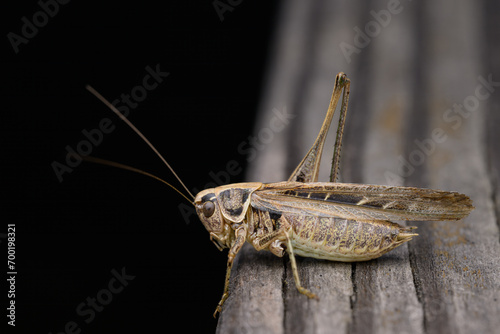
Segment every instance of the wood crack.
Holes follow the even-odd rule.
[[[422,285],[421,284],[418,267],[416,259],[416,256],[412,250],[412,246],[408,246],[408,258],[410,266],[412,277],[413,284],[415,288],[416,296],[421,308],[423,317],[422,322],[423,334],[427,333],[427,325],[425,309],[425,301],[423,297]]]
[[[357,301],[357,293],[356,272],[356,263],[354,262],[352,263],[351,272],[351,280],[353,291],[351,296],[350,297],[351,322],[350,323],[348,327],[347,333],[349,333],[349,334],[354,332],[354,325],[356,322],[355,310]]]
[[[286,322],[288,309],[287,304],[287,297],[286,299],[287,293],[287,288],[288,290],[287,283],[287,257],[283,257],[282,260],[283,267],[282,284],[282,292],[283,310],[282,325],[283,331],[284,333],[288,332],[287,329]]]
[[[490,196],[494,208],[493,208],[492,212],[494,216],[498,230],[500,231],[500,219],[499,221],[500,213],[500,200],[497,196],[498,192],[498,182],[499,182],[494,174],[490,173],[490,179],[492,187],[492,191]],[[499,243],[500,241],[500,232],[499,234]]]

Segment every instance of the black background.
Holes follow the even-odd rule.
[[[151,141],[166,158],[190,189],[202,189],[211,179],[208,173],[226,171],[226,164],[233,159],[245,168],[245,156],[238,153],[237,146],[251,134],[279,8],[279,3],[242,1],[220,19],[211,1],[154,1],[128,2],[72,1],[59,7],[59,12],[15,53],[7,35],[10,31],[21,36],[24,15],[33,23],[33,14],[41,10],[37,1],[17,1],[15,5],[2,4],[2,62],[1,113],[2,201],[1,276],[8,271],[5,265],[7,224],[16,223],[16,330],[46,333],[61,333],[69,321],[75,321],[83,333],[146,332],[179,327],[188,332],[202,329],[213,332],[217,323],[212,314],[222,292],[227,255],[218,251],[197,218],[192,216],[188,224],[178,209],[179,204],[188,202],[163,184],[138,174],[85,162],[64,175],[60,183],[51,165],[55,161],[65,163],[67,145],[74,148],[85,138],[81,131],[95,129],[102,118],[109,118],[117,128],[104,136],[101,144],[94,148],[91,155],[127,164],[150,172],[178,185],[168,170],[142,140],[84,88],[88,83],[111,101],[142,83],[148,65],[171,74],[131,112],[129,118]],[[113,276],[112,269],[136,277],[88,323],[76,312],[77,306],[107,287]],[[2,301],[2,326],[6,323],[6,297]],[[229,179],[229,183],[243,181],[242,171]],[[7,287],[3,278],[1,295],[6,296]]]

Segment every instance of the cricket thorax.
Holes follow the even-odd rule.
[[[253,208],[250,208],[247,218],[248,229],[247,236],[247,241],[253,245],[256,250],[269,250],[278,256],[282,256],[283,252],[279,249],[276,249],[280,242],[273,244],[274,241],[285,241],[284,237],[290,228],[290,225],[280,211],[266,211]]]

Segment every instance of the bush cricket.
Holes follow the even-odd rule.
[[[229,283],[233,261],[245,242],[249,242],[257,251],[266,250],[279,257],[287,253],[290,259],[295,284],[298,291],[310,298],[318,298],[301,284],[294,255],[344,262],[365,261],[376,258],[417,236],[413,231],[417,227],[404,227],[390,220],[425,221],[458,220],[467,216],[473,208],[470,198],[460,193],[410,187],[336,183],[340,160],[342,140],[349,95],[350,81],[343,72],[336,76],[333,92],[324,122],[313,145],[287,181],[266,184],[258,182],[231,184],[204,190],[193,196],[161,155],[139,130],[105,99],[91,87],[86,87],[136,132],[155,152],[172,172],[193,200],[171,185],[153,175],[126,165],[91,157],[82,157],[88,161],[108,165],[140,173],[155,178],[173,188],[193,204],[200,220],[209,233],[210,239],[219,250],[229,248],[223,295],[215,310],[214,317],[220,311],[229,294]],[[329,182],[318,182],[318,173],[324,144],[337,105],[341,97],[340,115]]]

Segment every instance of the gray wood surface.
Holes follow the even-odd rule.
[[[230,294],[219,319],[218,333],[497,333],[500,326],[500,241],[498,216],[500,212],[500,154],[498,150],[500,117],[500,85],[478,88],[482,80],[500,82],[498,23],[498,5],[492,1],[401,1],[394,13],[372,35],[370,43],[348,58],[341,52],[341,42],[354,45],[355,26],[364,31],[367,23],[377,21],[371,12],[387,10],[391,1],[308,1],[294,0],[283,3],[258,121],[255,130],[256,135],[269,126],[277,108],[294,115],[287,126],[273,135],[250,164],[248,181],[272,182],[286,180],[314,141],[326,112],[336,74],[343,70],[351,80],[351,91],[340,175],[343,182],[416,186],[463,192],[471,197],[476,208],[467,219],[456,222],[417,222],[419,237],[376,260],[351,264],[297,257],[299,272],[303,285],[319,295],[320,300],[310,300],[296,291],[288,257],[278,258],[269,253],[259,252],[246,245],[236,260],[231,281]],[[332,128],[324,155],[320,180],[327,182],[334,140]]]

